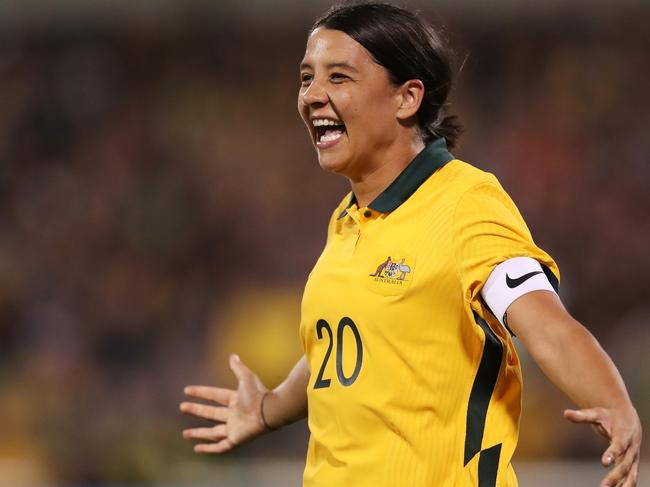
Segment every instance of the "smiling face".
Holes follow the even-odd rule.
[[[379,163],[381,156],[395,141],[398,136],[400,125],[397,115],[400,103],[398,88],[390,82],[388,71],[374,61],[370,54],[364,47],[342,31],[321,28],[314,29],[309,38],[300,71],[301,85],[298,98],[298,109],[308,129],[318,153],[319,163],[323,169],[344,175],[353,180],[361,177]]]

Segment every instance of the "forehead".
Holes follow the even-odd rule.
[[[329,64],[349,64],[359,69],[376,64],[373,60],[369,52],[360,44],[351,37],[342,31],[323,28],[319,27],[312,32],[308,39],[302,65],[308,65],[312,67],[322,63]]]

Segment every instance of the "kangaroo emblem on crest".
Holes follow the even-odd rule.
[[[398,281],[405,281],[407,274],[411,273],[412,271],[411,267],[405,263],[406,259],[402,257],[401,261],[393,261],[389,255],[388,258],[378,266],[373,274],[369,275],[378,279],[392,279]]]
[[[391,263],[391,258],[392,257],[388,256],[387,260],[380,264],[377,268],[374,274],[370,274],[371,277],[381,277],[381,275],[386,267]]]

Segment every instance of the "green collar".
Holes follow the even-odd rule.
[[[425,147],[390,185],[374,200],[367,206],[371,209],[383,213],[388,213],[393,211],[403,203],[436,171],[454,158],[452,154],[448,152],[445,138],[438,138]],[[356,203],[356,196],[352,193],[349,204],[339,216],[339,220],[347,214],[347,209]]]

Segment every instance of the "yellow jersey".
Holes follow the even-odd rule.
[[[358,208],[353,193],[345,197],[330,219],[326,245],[308,279],[303,297],[300,333],[311,374],[308,390],[308,423],[311,432],[304,475],[304,487],[414,487],[517,486],[517,481],[510,463],[517,442],[521,400],[521,366],[510,336],[483,302],[479,292],[495,266],[511,257],[528,256],[538,261],[555,285],[560,274],[553,260],[536,246],[519,212],[494,176],[453,158],[441,138],[426,147],[381,195],[365,208]]]

